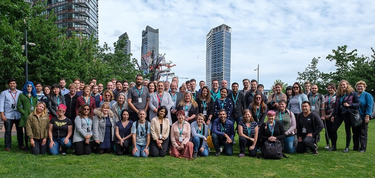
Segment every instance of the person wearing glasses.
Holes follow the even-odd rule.
[[[293,85],[292,91],[292,95],[290,98],[289,103],[287,109],[291,111],[295,116],[296,119],[298,117],[296,116],[302,112],[302,108],[301,106],[304,101],[308,101],[307,95],[303,93],[301,86],[298,82],[295,82]]]
[[[263,97],[261,93],[256,93],[254,96],[254,100],[250,105],[248,109],[250,109],[252,117],[254,118],[255,122],[259,123],[258,124],[258,125],[262,125],[264,122],[265,117],[267,112],[267,107],[263,100]]]
[[[80,155],[84,155],[82,154],[89,155],[90,154],[92,149],[93,135],[92,131],[93,129],[93,123],[90,106],[86,104],[81,106],[78,110],[78,116],[74,119],[75,124],[75,128],[74,132],[73,141],[75,148],[75,154],[79,156]]]
[[[110,109],[112,109],[113,104],[117,101],[114,100],[114,96],[112,91],[107,89],[107,91],[106,89],[103,93],[103,101],[100,102],[100,108],[104,102],[108,102],[109,104]]]
[[[58,112],[57,110],[58,117],[53,117],[50,122],[49,129],[49,135],[50,143],[49,141],[50,154],[55,155],[59,154],[60,152],[60,147],[61,145],[61,149],[62,155],[66,155],[67,151],[67,149],[71,147],[71,143],[70,138],[72,135],[72,121],[68,118],[65,115],[66,110],[67,108],[64,104],[60,104],[58,107]]]

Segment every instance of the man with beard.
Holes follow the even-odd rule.
[[[129,111],[132,121],[137,121],[139,120],[138,115],[139,110],[143,110],[147,111],[150,98],[149,92],[147,88],[143,86],[143,76],[138,74],[136,77],[136,86],[133,87],[128,90],[128,105]]]

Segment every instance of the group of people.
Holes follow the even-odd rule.
[[[238,133],[239,139],[240,157],[244,157],[247,151],[249,156],[257,156],[259,150],[263,150],[265,142],[282,141],[284,153],[304,153],[310,150],[312,154],[318,154],[317,147],[321,131],[325,128],[326,150],[337,151],[337,131],[343,121],[345,122],[346,142],[344,152],[348,152],[353,131],[353,150],[365,153],[367,146],[367,128],[373,108],[373,97],[365,91],[367,84],[363,81],[356,82],[356,92],[346,80],[341,80],[337,88],[333,82],[327,86],[328,95],[319,95],[317,85],[306,82],[304,88],[297,82],[286,88],[286,92],[282,93],[282,84],[276,84],[268,97],[262,93],[263,86],[255,80],[243,79],[243,89],[239,91],[239,83],[233,82],[230,89],[224,79],[219,87],[219,80],[213,80],[209,89],[203,80],[199,82],[199,90],[196,90],[196,80],[192,79],[179,86],[178,78],[173,78],[172,82],[152,81],[144,80],[142,75],[137,75],[134,82],[112,80],[108,82],[105,91],[103,84],[98,83],[93,78],[87,86],[77,78],[65,89],[66,81],[62,79],[56,84],[43,87],[41,83],[26,82],[21,91],[16,89],[17,83],[13,78],[8,81],[8,89],[0,94],[0,112],[5,128],[5,151],[11,151],[11,131],[14,124],[16,126],[18,147],[24,150],[30,150],[34,155],[49,153],[53,155],[66,154],[71,147],[76,155],[87,155],[93,152],[101,154],[114,152],[118,155],[130,154],[136,157],[164,157],[168,152],[171,156],[189,159],[209,155],[211,141],[217,157],[221,154],[233,155],[234,136]],[[353,127],[350,118],[350,110],[358,110],[363,121],[361,125]]]

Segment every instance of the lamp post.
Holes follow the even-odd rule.
[[[34,43],[28,42],[27,37],[27,27],[28,27],[26,23],[26,20],[24,21],[26,25],[25,30],[25,43],[24,47],[26,60],[25,63],[25,79],[27,83],[28,80],[28,45],[33,46],[37,45]],[[30,8],[32,8],[33,4],[32,0],[25,0],[25,4],[26,3],[30,5]]]
[[[258,66],[255,70],[254,68],[254,71],[257,71],[257,79],[258,85],[260,81],[259,80],[259,63]]]

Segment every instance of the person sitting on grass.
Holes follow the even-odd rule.
[[[195,120],[191,125],[191,133],[193,138],[192,141],[194,145],[193,159],[194,157],[195,159],[198,155],[201,156],[208,156],[209,154],[209,149],[207,143],[208,131],[208,127],[205,123],[204,118],[205,120],[205,115],[204,115],[201,113],[199,113],[196,118],[196,122]]]
[[[64,104],[60,104],[57,109],[57,113],[58,117],[53,117],[50,122],[49,131],[49,137],[50,141],[49,146],[51,155],[56,155],[60,153],[60,145],[61,147],[62,155],[66,155],[67,151],[67,149],[71,147],[71,143],[70,138],[72,135],[72,121],[68,118],[65,115],[66,110],[67,108]]]
[[[243,111],[243,116],[241,121],[239,123],[238,128],[239,140],[240,152],[239,157],[244,157],[245,155],[245,149],[248,148],[249,154],[251,157],[255,157],[257,153],[257,149],[258,131],[258,125],[256,121],[254,119],[251,114],[251,112],[248,108]]]
[[[267,122],[263,123],[260,127],[259,130],[259,134],[260,144],[261,150],[265,150],[265,141],[274,142],[276,142],[276,140],[282,141],[285,137],[285,131],[283,126],[279,121],[275,121],[275,118],[276,112],[272,110],[269,110],[267,113]],[[261,154],[264,155],[264,152]]]
[[[149,153],[150,135],[150,124],[146,119],[146,114],[145,110],[139,110],[138,112],[138,116],[139,120],[134,122],[131,131],[132,135],[133,147],[132,155],[135,157],[148,157]]]
[[[188,121],[185,121],[185,111],[181,110],[180,110],[176,112],[176,113],[178,121],[173,124],[171,128],[171,134],[170,136],[172,145],[170,149],[170,155],[174,157],[181,158],[191,159],[192,158],[193,150],[193,143],[188,140],[190,140],[191,130],[190,125]]]
[[[129,120],[129,114],[128,110],[124,110],[126,109],[122,110],[120,116],[121,116],[121,120],[116,123],[116,127],[115,131],[116,137],[116,155],[123,155],[124,153],[128,153],[129,149],[131,146],[131,142],[132,142],[131,138],[132,138],[131,130],[133,123],[133,121]],[[122,96],[120,92],[118,99],[121,95]]]
[[[222,151],[222,146],[224,146],[224,151],[226,155],[231,156],[233,153],[233,149],[234,131],[234,127],[233,122],[228,119],[227,118],[227,114],[225,109],[221,109],[219,112],[219,118],[215,119],[214,123],[213,121],[212,132],[213,132],[212,137],[213,142],[216,152],[215,156],[219,156]]]
[[[80,155],[84,155],[82,154],[88,155],[91,153],[93,144],[93,121],[91,113],[91,109],[89,105],[87,104],[81,106],[78,110],[78,117],[77,115],[74,121],[75,123],[74,137],[73,135],[73,142],[75,146],[75,154],[79,156]]]

